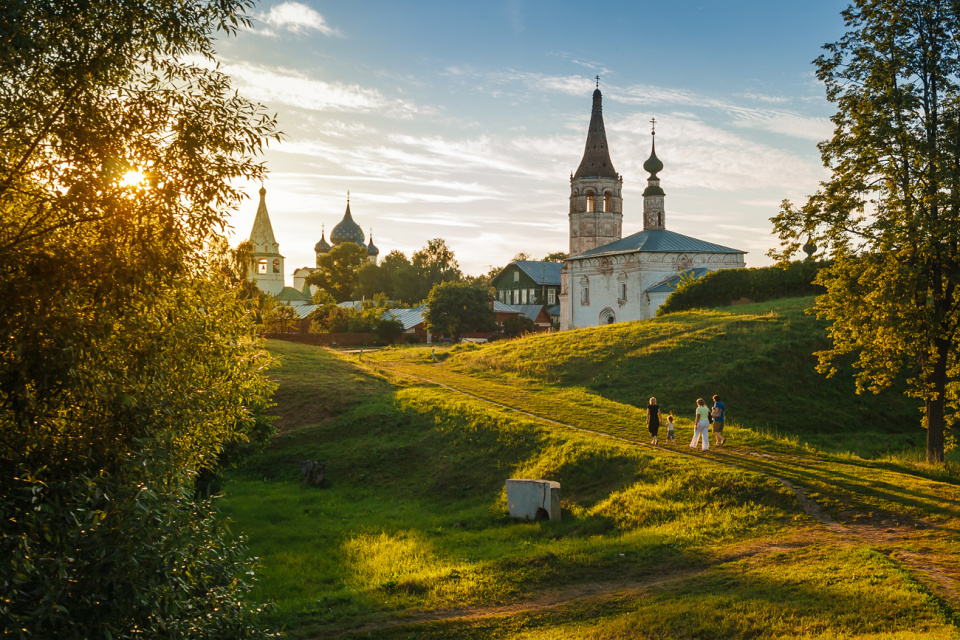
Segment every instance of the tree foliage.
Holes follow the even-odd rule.
[[[773,221],[784,247],[772,255],[784,261],[809,237],[835,262],[816,279],[828,291],[817,300],[817,314],[831,321],[832,348],[819,353],[821,371],[833,374],[836,357],[856,353],[858,391],[887,388],[900,372],[907,371],[912,393],[923,400],[929,462],[943,461],[945,427],[958,419],[958,286],[960,279],[960,29],[958,4],[944,0],[857,0],[842,13],[848,31],[839,41],[825,46],[825,52],[815,63],[829,100],[837,105],[833,138],[819,144],[824,162],[834,173],[801,208],[786,202]]]
[[[352,242],[345,242],[335,246],[328,252],[318,257],[317,262],[317,269],[306,278],[306,283],[315,286],[328,293],[338,302],[342,302],[351,300],[356,287],[357,275],[362,266],[366,264],[367,252],[362,246]]]
[[[477,331],[490,331],[496,328],[496,316],[492,307],[493,298],[487,289],[479,288],[463,282],[442,282],[432,289],[427,301],[428,308],[424,315],[424,326],[429,332],[455,336],[459,340],[463,333]]]
[[[191,503],[196,474],[217,465],[224,447],[261,434],[255,411],[267,403],[271,386],[262,374],[271,361],[256,339],[253,326],[258,303],[220,236],[227,211],[244,197],[235,185],[264,177],[256,158],[266,138],[278,138],[274,120],[232,90],[228,78],[213,65],[213,35],[230,34],[245,23],[246,2],[186,3],[179,0],[56,2],[22,0],[0,28],[0,332],[5,337],[0,347],[0,552],[6,563],[0,579],[0,618],[4,633],[37,637],[234,637],[260,634],[243,597],[249,586],[242,549],[227,537],[207,506]]]

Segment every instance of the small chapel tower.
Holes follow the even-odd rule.
[[[593,95],[593,108],[583,158],[576,172],[571,175],[571,191],[569,212],[570,230],[569,254],[573,256],[620,239],[622,235],[622,178],[613,167],[609,153],[602,114],[602,94],[598,87],[599,79],[597,77],[597,88]]]
[[[643,163],[643,169],[649,173],[648,184],[643,193],[643,214],[643,230],[665,229],[665,194],[661,187],[658,172],[663,169],[663,163],[657,157],[655,151],[655,119],[652,119],[652,139],[651,156]]]
[[[251,262],[247,277],[250,281],[256,280],[258,286],[261,290],[274,295],[278,294],[284,289],[284,258],[279,252],[279,245],[275,238],[265,202],[266,189],[262,187],[259,191],[260,200],[257,212],[249,239],[252,245]]]

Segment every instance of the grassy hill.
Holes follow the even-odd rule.
[[[587,389],[608,399],[642,408],[652,396],[664,409],[690,419],[697,399],[719,394],[727,406],[728,420],[755,430],[769,430],[795,437],[829,451],[851,451],[864,456],[920,446],[925,440],[918,401],[905,397],[903,385],[878,395],[856,395],[850,365],[830,379],[817,372],[815,352],[829,346],[824,323],[805,313],[813,298],[794,298],[722,309],[684,312],[650,320],[551,334],[541,334],[519,340],[502,342],[452,354],[451,367],[476,375],[513,375],[539,382]]]
[[[259,596],[274,605],[273,620],[295,638],[732,638],[827,637],[956,638],[956,587],[951,576],[960,575],[960,489],[951,473],[896,461],[816,456],[799,442],[752,435],[749,411],[765,398],[747,402],[729,388],[740,426],[732,446],[695,454],[681,444],[689,435],[689,417],[681,422],[677,448],[647,446],[637,425],[647,393],[643,380],[672,380],[675,389],[655,392],[664,401],[693,405],[686,394],[709,395],[714,373],[659,376],[647,358],[682,359],[707,347],[730,353],[719,341],[739,344],[744,369],[751,366],[745,343],[792,345],[805,321],[799,305],[777,310],[772,307],[742,308],[746,313],[703,312],[660,320],[475,347],[437,348],[440,363],[433,363],[431,348],[395,348],[359,357],[292,343],[270,343],[284,365],[276,372],[279,434],[269,449],[230,474],[221,506],[261,560]],[[553,479],[562,484],[563,522],[518,523],[507,518],[503,481],[511,476]],[[327,462],[327,481],[321,489],[300,485],[299,461],[307,457]],[[586,349],[621,372],[592,366]],[[826,407],[843,416],[839,401],[818,400]]]

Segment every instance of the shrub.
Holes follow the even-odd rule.
[[[737,302],[760,302],[773,299],[819,295],[826,291],[822,286],[812,283],[820,269],[829,265],[825,262],[801,261],[786,265],[747,269],[731,269],[709,272],[699,279],[688,279],[677,288],[657,311],[657,316],[698,308],[724,306]]]

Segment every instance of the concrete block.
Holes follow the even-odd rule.
[[[546,519],[557,523],[561,520],[560,493],[560,483],[552,481],[528,479],[507,479],[506,484],[506,491],[508,506],[508,512],[511,517],[529,520]]]

